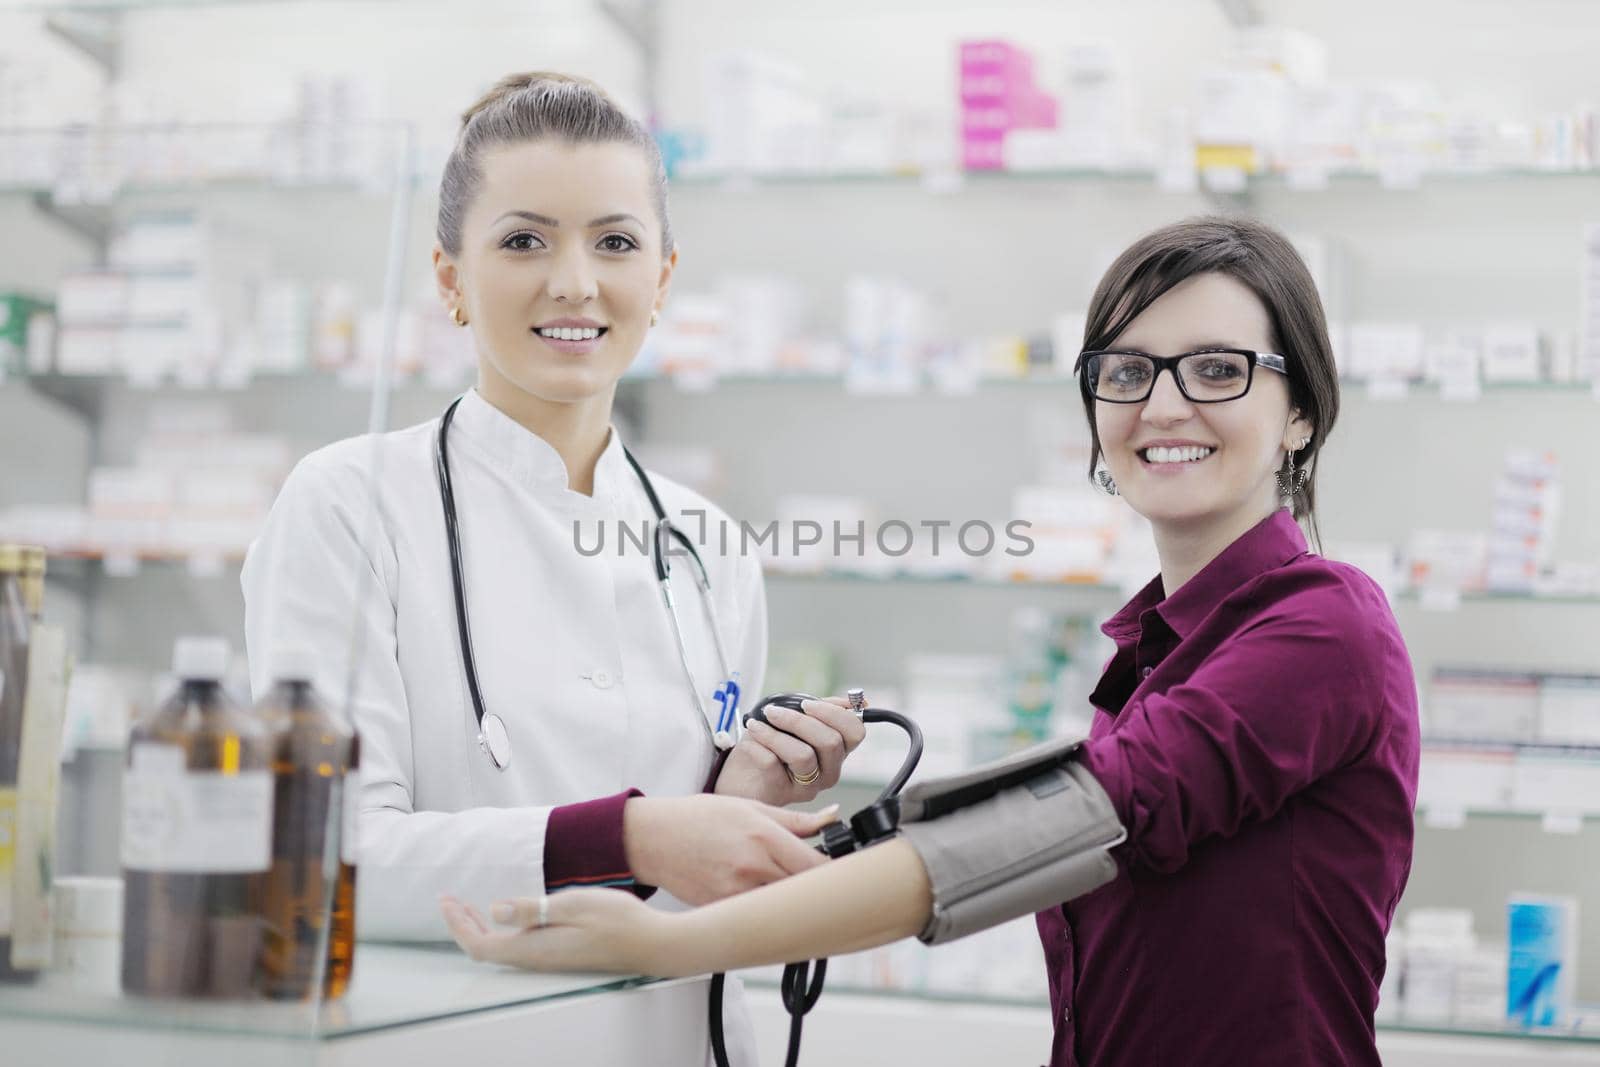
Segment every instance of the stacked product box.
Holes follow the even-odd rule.
[[[1557,462],[1553,454],[1515,451],[1508,453],[1501,477],[1496,486],[1485,573],[1485,585],[1492,590],[1532,594],[1540,572],[1550,563],[1560,503],[1560,491]]]
[[[1006,135],[1015,130],[1055,129],[1058,121],[1058,102],[1035,84],[1032,55],[1020,48],[1002,40],[964,41],[960,46],[959,92],[962,123],[962,159],[965,170],[1000,170],[1006,167]]]
[[[213,358],[218,347],[214,315],[203,278],[207,240],[202,223],[190,216],[157,216],[134,221],[111,240],[107,268],[70,273],[61,280],[57,297],[60,326],[56,364],[61,373],[95,375],[121,373],[136,381],[153,381],[171,374],[191,374],[202,359]]]
[[[1574,815],[1600,813],[1600,675],[1577,673],[1545,673],[1445,668],[1435,670],[1430,687],[1418,806],[1431,811],[1503,810]]]

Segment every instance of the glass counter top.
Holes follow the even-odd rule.
[[[330,1040],[502,1008],[612,992],[650,984],[656,979],[609,975],[535,974],[472,961],[453,945],[362,943],[358,947],[351,987],[345,997],[316,1009],[308,1004],[276,1002],[162,1000],[121,995],[114,952],[105,954],[106,970],[87,975],[50,973],[30,986],[0,986],[0,1030],[7,1017],[127,1029],[198,1032],[278,1039]]]

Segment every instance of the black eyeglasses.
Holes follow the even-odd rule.
[[[1257,365],[1287,375],[1285,358],[1279,354],[1239,349],[1218,348],[1201,350],[1171,357],[1158,357],[1134,351],[1092,350],[1081,353],[1076,366],[1085,387],[1096,399],[1111,403],[1138,403],[1147,400],[1153,391],[1156,378],[1164,370],[1170,370],[1182,395],[1192,403],[1218,403],[1238,399],[1248,393]]]

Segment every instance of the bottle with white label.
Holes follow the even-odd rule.
[[[179,638],[173,655],[179,690],[155,712],[137,722],[131,733],[125,777],[121,850],[125,885],[121,987],[132,994],[193,997],[250,997],[261,951],[263,885],[270,862],[273,801],[270,730],[256,715],[235,705],[221,685],[228,661],[227,643],[217,638]]]
[[[352,975],[355,946],[356,817],[359,810],[358,737],[347,719],[320,699],[312,683],[317,658],[307,650],[284,650],[271,665],[277,683],[257,705],[257,716],[271,727],[275,795],[272,861],[265,885],[265,943],[256,985],[266,995],[284,1000],[314,997],[320,976],[321,996],[331,1000],[344,995]]]

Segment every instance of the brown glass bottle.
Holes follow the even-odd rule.
[[[125,885],[122,972],[122,989],[133,994],[196,997],[250,997],[261,946],[263,881],[269,864],[272,810],[271,741],[267,725],[231,701],[220,683],[228,661],[226,644],[215,639],[180,638],[173,661],[180,688],[165,704],[132,729],[125,779],[122,852]]]
[[[11,961],[14,879],[16,848],[20,747],[27,682],[32,614],[25,595],[25,551],[20,545],[0,544],[0,981],[19,982],[31,980],[37,972],[12,968]]]
[[[265,882],[265,940],[256,987],[268,997],[302,1000],[313,996],[321,970],[321,996],[332,1001],[346,993],[353,970],[355,946],[355,816],[359,803],[359,741],[351,725],[320,700],[311,682],[311,664],[302,656],[282,655],[276,664],[279,680],[258,706],[258,716],[272,727],[275,804],[272,863]]]

